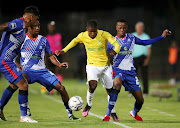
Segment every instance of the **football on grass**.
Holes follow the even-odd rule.
[[[78,111],[82,109],[84,104],[83,99],[79,96],[74,96],[70,98],[68,103],[70,108],[74,111]]]

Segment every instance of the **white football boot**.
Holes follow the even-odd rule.
[[[31,118],[29,117],[31,116],[26,115],[28,116],[20,117],[20,118],[19,122],[23,122],[32,123],[38,123],[38,121],[34,120]]]

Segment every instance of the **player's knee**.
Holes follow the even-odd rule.
[[[11,88],[16,91],[18,88],[19,87],[14,84],[10,84],[9,88]]]
[[[26,83],[22,83],[19,87],[20,91],[21,90],[27,91],[28,89],[28,83],[24,82]]]
[[[141,99],[137,99],[137,101],[139,104],[143,104],[144,102],[144,98],[139,98]]]
[[[59,84],[59,85],[55,87],[56,90],[61,93],[61,92],[65,91],[65,87],[63,85]]]
[[[95,90],[97,86],[97,81],[89,81],[89,89],[92,94]]]
[[[114,87],[116,90],[120,90],[121,86],[121,83],[120,82],[116,82],[115,84],[114,82]]]

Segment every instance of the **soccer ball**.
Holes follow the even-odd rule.
[[[70,110],[77,111],[78,111],[82,109],[84,104],[83,99],[79,96],[74,96],[70,98],[68,103],[70,108],[72,109]]]

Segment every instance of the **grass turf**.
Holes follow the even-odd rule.
[[[7,122],[0,121],[0,127],[5,128],[13,127],[14,128],[40,128],[38,127],[44,128],[48,127],[55,128],[64,127],[62,128],[67,128],[71,127],[76,128],[82,127],[89,128],[95,127],[96,128],[113,128],[122,127],[117,125],[110,122],[103,122],[102,119],[89,115],[88,117],[84,118],[81,111],[75,112],[74,111],[74,115],[83,119],[80,121],[70,121],[68,118],[67,113],[63,104],[56,101],[61,99],[60,95],[46,96],[40,93],[40,87],[41,87],[38,83],[34,83],[36,84],[29,85],[29,103],[31,110],[32,118],[40,122],[38,124],[20,123],[18,122],[20,117],[20,113],[18,101],[18,91],[16,91],[9,102],[4,109],[4,113],[8,120]],[[128,114],[130,110],[133,110],[134,98],[128,98],[127,96],[128,92],[125,92],[123,86],[118,98],[116,105],[116,112],[120,119],[119,123],[135,128],[180,128],[180,103],[177,99],[177,87],[171,88],[166,90],[172,91],[173,95],[170,99],[163,99],[160,103],[157,98],[149,96],[145,98],[145,102],[139,114],[143,118],[144,122],[138,122],[135,120]],[[93,100],[93,106],[90,112],[103,116],[105,115],[108,103],[107,100],[107,95],[105,90],[99,83]],[[81,83],[76,79],[64,79],[63,84],[66,88],[67,92],[68,92],[70,97],[76,95],[81,96],[86,104],[86,94],[88,86],[84,83],[86,82]],[[0,79],[0,97],[4,90],[8,85],[7,81],[5,79]],[[155,81],[150,81],[150,84],[159,83],[167,83],[167,81],[157,80],[153,80]],[[49,98],[52,97],[55,101]]]

